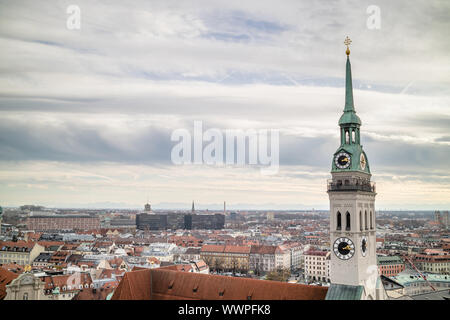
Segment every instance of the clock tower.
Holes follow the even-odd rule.
[[[384,291],[379,279],[376,255],[375,193],[375,183],[371,181],[371,174],[368,159],[360,142],[360,133],[361,121],[356,113],[353,100],[351,68],[349,57],[350,53],[349,47],[351,40],[347,37],[344,43],[347,45],[347,49],[345,97],[345,107],[339,120],[340,134],[340,144],[333,156],[331,173],[332,179],[328,181],[327,189],[330,201],[330,237],[331,251],[330,273],[331,285],[326,299],[338,299],[342,292],[352,292],[352,299],[382,299]]]

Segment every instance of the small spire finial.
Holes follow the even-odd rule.
[[[349,47],[351,44],[352,40],[347,36],[344,42],[344,44],[347,46],[346,53],[348,57],[350,53]]]

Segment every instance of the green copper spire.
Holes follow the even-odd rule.
[[[351,66],[349,58],[349,56],[347,56],[346,69],[346,78],[345,105],[344,112],[348,112],[350,111],[354,112],[353,92],[352,87],[352,83]]]
[[[344,42],[347,46],[346,55],[347,53],[346,72],[346,81],[345,98],[345,102],[344,113],[341,117],[339,121],[339,126],[350,124],[354,124],[361,125],[361,120],[356,114],[354,107],[353,94],[352,83],[351,66],[349,58],[350,51],[348,47],[352,41],[347,37],[346,41]]]
[[[347,56],[346,67],[345,104],[343,112],[339,120],[340,132],[340,145],[333,157],[332,168],[332,172],[340,172],[355,171],[370,174],[369,164],[366,156],[360,143],[360,132],[361,120],[356,114],[354,106],[352,87],[351,65],[349,59],[350,51],[348,47],[352,41],[346,37],[344,44],[348,46],[346,52]]]

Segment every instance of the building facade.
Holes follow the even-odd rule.
[[[404,271],[405,269],[405,262],[398,256],[377,256],[377,263],[379,271],[380,274],[389,277],[398,275],[399,273]]]
[[[310,250],[304,253],[304,260],[305,280],[309,282],[313,282],[317,281],[322,282],[330,282],[330,262],[331,252],[328,251]]]
[[[250,258],[250,246],[219,245],[203,245],[200,251],[200,257],[211,269],[218,270],[240,272],[248,272],[250,265],[249,256]]]
[[[414,257],[414,264],[421,270],[425,272],[437,274],[450,274],[450,254],[416,254]]]
[[[277,246],[259,245],[252,245],[250,253],[250,269],[258,274],[269,272],[276,270],[276,254]]]
[[[4,241],[0,243],[0,264],[4,264],[15,263],[21,265],[31,265],[35,258],[39,256],[39,254],[45,251],[45,247],[42,246],[37,243],[29,241],[16,241],[18,242],[10,241]]]
[[[27,228],[30,230],[40,231],[63,230],[87,230],[100,229],[100,218],[87,215],[43,215],[41,216],[31,216],[27,218]]]
[[[191,230],[200,229],[219,230],[224,228],[225,220],[225,215],[221,214],[201,214],[163,213],[157,214],[141,213],[136,216],[136,225],[139,230],[165,230],[169,229],[173,230],[182,229]]]

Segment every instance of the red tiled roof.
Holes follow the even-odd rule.
[[[320,256],[326,256],[328,252],[328,251],[311,250],[310,250],[306,252],[305,255]]]
[[[61,246],[65,244],[65,242],[57,241],[38,241],[37,243],[42,246],[44,247],[57,246]]]
[[[325,298],[328,288],[320,286],[313,286],[273,281],[241,278],[185,272],[180,272],[163,268],[150,269],[128,272],[119,284],[111,300],[233,300],[322,300]]]
[[[0,241],[0,250],[2,250],[4,246],[5,247],[5,252],[6,251],[13,251],[12,248],[26,248],[29,252],[35,245],[35,243],[36,242],[19,240],[19,241],[16,242],[12,241]],[[10,248],[8,249],[6,249],[6,248]]]
[[[11,263],[7,264],[1,264],[1,268],[2,268],[9,271],[14,270],[14,273],[20,273],[22,272],[24,268],[23,266],[16,263]]]
[[[261,245],[259,246],[251,246],[251,250],[250,253],[255,254],[275,254],[277,247],[278,246],[273,246]]]
[[[72,300],[106,300],[107,296],[115,289],[113,287],[109,288],[103,288],[99,289],[86,289],[79,292]]]
[[[201,252],[224,252],[225,246],[223,245],[203,245],[201,249]]]
[[[251,246],[236,246],[228,245],[226,246],[225,247],[224,252],[231,253],[250,253],[251,248],[249,247]]]
[[[19,276],[19,274],[14,273],[7,270],[3,268],[0,268],[0,300],[2,300],[5,298],[6,294],[6,285],[7,285],[13,281],[13,280]]]
[[[66,275],[46,276],[43,280],[45,284],[44,288],[45,290],[52,289],[58,287],[61,289],[66,286],[71,286],[80,285],[80,284],[84,286],[86,284],[90,285],[92,282],[91,276],[86,273],[79,273],[81,274]],[[74,287],[73,289],[79,289]]]

